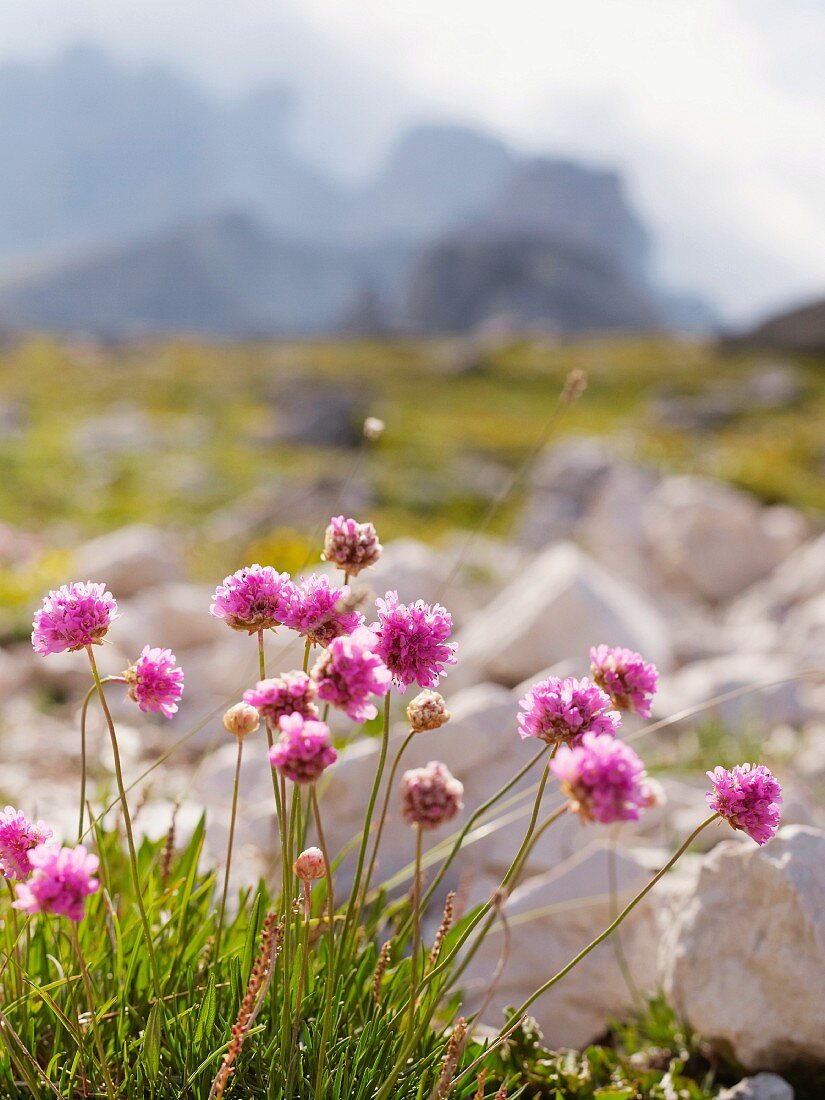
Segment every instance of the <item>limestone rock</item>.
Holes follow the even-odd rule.
[[[731,1054],[747,1068],[780,1070],[795,1062],[825,1058],[825,832],[802,826],[785,826],[765,848],[739,841],[720,843],[704,861],[692,893],[683,900],[663,943],[661,957],[665,992],[676,1011],[722,1052]]]
[[[781,1077],[772,1073],[759,1073],[752,1077],[745,1078],[730,1089],[725,1089],[719,1095],[718,1100],[794,1100],[794,1091],[790,1084]]]
[[[148,525],[138,524],[115,530],[80,546],[74,556],[74,573],[83,579],[103,581],[118,600],[132,596],[145,589],[171,581],[180,580],[184,574],[183,554],[177,540],[169,533]]]

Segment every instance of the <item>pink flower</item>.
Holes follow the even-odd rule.
[[[707,793],[706,798],[709,807],[721,816],[735,829],[746,832],[757,844],[763,845],[774,836],[779,828],[782,799],[781,786],[766,766],[747,763],[729,770],[720,767],[706,773],[712,784],[712,790]]]
[[[445,665],[456,664],[455,645],[448,642],[452,629],[452,618],[448,611],[439,604],[430,605],[421,600],[409,605],[399,603],[397,592],[389,590],[384,598],[376,600],[379,620],[370,627],[378,636],[377,651],[402,691],[415,682],[422,687],[437,687],[441,675],[446,675]]]
[[[374,564],[379,559],[382,549],[373,523],[358,523],[354,519],[338,516],[332,518],[325,534],[323,558],[328,562],[332,563],[349,575],[356,576],[364,569]]]
[[[319,698],[341,709],[355,722],[363,722],[376,717],[377,711],[369,696],[385,696],[390,689],[391,675],[374,651],[378,638],[366,628],[362,626],[351,635],[333,639],[317,661],[311,672],[313,680],[317,683]]]
[[[84,918],[86,897],[97,892],[100,883],[93,876],[98,867],[99,861],[96,855],[88,853],[85,847],[80,845],[74,848],[41,845],[33,850],[29,856],[34,870],[28,881],[17,885],[14,907],[29,913],[45,912],[64,916],[74,921],[80,921]]]
[[[316,685],[307,674],[301,671],[289,671],[279,677],[266,679],[258,682],[255,687],[244,692],[243,701],[256,709],[264,720],[269,721],[272,726],[277,726],[281,717],[297,713],[306,718],[315,718],[319,714],[314,701],[317,695]]]
[[[293,870],[297,878],[306,884],[323,878],[326,873],[325,861],[321,849],[313,846],[306,849],[298,856],[293,865]]]
[[[638,820],[643,809],[650,804],[650,792],[643,763],[633,749],[610,734],[590,733],[584,734],[575,746],[561,745],[549,765],[551,771],[559,780],[564,792],[570,799],[572,809],[585,821],[596,821],[603,824]]]
[[[610,696],[615,707],[620,710],[632,710],[645,719],[650,717],[652,699],[657,689],[658,672],[654,664],[645,661],[638,653],[625,648],[602,645],[590,649],[591,673],[596,684]]]
[[[525,712],[518,715],[519,733],[522,739],[533,737],[541,739],[550,744],[577,744],[586,732],[615,735],[620,723],[619,713],[612,709],[611,699],[598,687],[585,678],[580,680],[572,677],[562,678],[552,676],[535,684],[520,701],[519,706]]]
[[[406,771],[402,778],[401,789],[403,818],[411,825],[416,825],[424,829],[433,829],[455,817],[463,807],[463,784],[454,777],[443,763],[431,760],[426,766]]]
[[[10,880],[27,878],[32,870],[30,852],[52,836],[52,831],[42,820],[35,823],[29,821],[22,812],[11,806],[7,806],[0,814],[0,876]]]
[[[297,784],[311,783],[317,780],[326,768],[337,760],[337,751],[332,747],[329,727],[323,722],[304,718],[300,713],[282,717],[279,722],[281,732],[278,742],[269,750],[269,758],[272,765],[288,779]]]
[[[281,624],[293,586],[287,573],[278,574],[272,567],[254,564],[239,570],[226,578],[216,590],[209,612],[215,617],[223,620],[233,629],[251,634],[263,630],[272,629]]]
[[[119,616],[115,599],[102,583],[86,582],[75,582],[50,592],[42,601],[42,606],[35,614],[33,622],[32,643],[34,650],[41,655],[55,654],[67,651],[76,651],[93,644],[101,644],[113,621]]]
[[[365,622],[361,614],[346,605],[351,592],[347,585],[340,588],[333,586],[327,577],[314,574],[293,587],[284,620],[284,624],[308,638],[313,644],[325,646],[336,637],[350,634]]]
[[[128,695],[145,712],[160,712],[169,720],[178,709],[178,703],[182,696],[184,688],[184,674],[182,669],[177,666],[176,659],[170,649],[151,648],[146,645],[135,663],[129,667],[124,674],[128,687]]]

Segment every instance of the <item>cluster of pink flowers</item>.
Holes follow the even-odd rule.
[[[317,684],[319,698],[344,711],[353,721],[364,722],[377,716],[377,707],[369,700],[371,696],[385,696],[390,689],[391,675],[375,652],[377,637],[365,627],[361,627],[352,634],[334,639],[316,662],[311,673],[313,679]]]
[[[215,617],[223,620],[233,629],[251,634],[263,630],[273,629],[282,624],[294,587],[287,573],[278,573],[271,567],[254,564],[239,570],[225,578],[223,584],[217,587],[209,612]]]
[[[243,695],[243,701],[256,708],[262,718],[270,722],[271,726],[277,726],[282,717],[297,713],[307,718],[317,717],[318,711],[315,702],[317,691],[315,683],[304,671],[289,671],[280,676],[259,681],[254,687],[245,691]]]
[[[561,745],[549,765],[570,800],[572,809],[585,821],[595,821],[603,824],[638,820],[643,809],[650,804],[650,792],[647,786],[644,765],[634,750],[611,734],[591,733],[584,734],[575,746]]]
[[[138,659],[124,674],[128,687],[128,693],[143,712],[159,712],[169,719],[176,713],[184,688],[184,674],[170,649],[152,648],[147,645],[142,651]]]
[[[283,620],[284,624],[305,637],[314,644],[326,646],[336,637],[350,634],[364,623],[363,614],[348,606],[347,602],[350,596],[349,586],[335,587],[326,576],[314,574],[292,587]]]
[[[342,515],[332,518],[325,532],[323,559],[335,565],[349,575],[356,576],[364,569],[378,562],[382,549],[373,523],[359,523]]]
[[[591,674],[595,683],[611,697],[614,706],[620,710],[631,710],[644,718],[650,718],[652,700],[657,688],[658,672],[655,665],[644,660],[640,654],[625,648],[600,645],[590,650]]]
[[[99,882],[94,876],[99,864],[99,858],[80,845],[75,848],[41,845],[29,853],[33,871],[27,881],[17,885],[15,907],[29,913],[47,912],[62,916],[77,922],[83,919],[85,911],[85,899],[99,890]]]
[[[31,851],[52,837],[52,831],[43,821],[30,822],[23,813],[11,806],[7,806],[0,814],[0,875],[8,880],[22,880],[28,877],[32,870]]]
[[[763,845],[774,836],[779,826],[782,800],[781,785],[766,766],[746,763],[729,770],[721,767],[707,773],[713,787],[706,797],[709,807],[723,818],[735,829],[745,831],[758,845]]]
[[[40,656],[78,650],[94,644],[100,644],[118,615],[117,603],[104,584],[91,582],[73,582],[52,591],[43,599],[41,608],[34,615],[32,637],[33,648]]]
[[[338,755],[331,743],[330,730],[326,723],[311,719],[306,719],[300,714],[295,713],[279,718],[280,737],[269,753],[270,763],[289,780],[300,785],[315,782],[327,767],[334,763]]]
[[[586,733],[615,735],[620,725],[620,718],[607,694],[587,679],[550,677],[535,684],[519,702],[522,712],[518,716],[519,734],[522,739],[533,737],[543,740],[549,744],[577,744]]]
[[[421,600],[409,605],[400,603],[396,591],[388,591],[384,598],[376,601],[378,620],[370,628],[378,637],[376,650],[401,690],[413,683],[425,688],[437,686],[442,675],[446,675],[445,666],[456,664],[455,645],[448,642],[452,629],[452,617],[444,607],[438,604],[430,605]]]
[[[402,778],[401,789],[403,818],[410,824],[425,829],[433,829],[455,817],[463,807],[463,785],[451,773],[444,763],[431,760],[426,766],[406,771]]]

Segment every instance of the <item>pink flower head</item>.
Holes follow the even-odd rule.
[[[652,699],[657,689],[658,672],[654,664],[644,661],[640,654],[625,648],[602,645],[590,649],[591,673],[596,684],[611,697],[614,706],[620,710],[631,710],[644,718],[650,718]]]
[[[102,583],[88,582],[75,582],[51,591],[42,601],[42,607],[36,611],[33,622],[32,643],[35,653],[46,655],[79,650],[93,644],[101,644],[113,621],[119,616],[115,599]]]
[[[293,587],[284,621],[285,625],[295,630],[314,644],[326,646],[336,637],[350,634],[364,623],[361,613],[347,606],[350,595],[349,586],[335,587],[326,576],[314,574]]]
[[[293,870],[297,878],[304,883],[310,883],[324,877],[326,873],[326,867],[324,857],[320,848],[314,846],[306,849],[298,856],[293,865]]]
[[[377,716],[377,710],[369,696],[385,696],[390,689],[391,675],[374,651],[377,641],[376,636],[365,627],[361,627],[351,635],[333,639],[317,661],[311,672],[313,680],[317,683],[319,698],[343,710],[355,722],[364,722]]]
[[[337,753],[331,744],[330,730],[326,723],[311,719],[305,719],[300,713],[281,717],[279,724],[281,732],[278,742],[269,750],[269,758],[272,765],[288,779],[297,784],[311,783],[318,779],[325,769],[337,760]]]
[[[402,778],[401,788],[403,817],[411,825],[417,825],[424,829],[433,829],[455,817],[463,807],[463,784],[452,775],[446,765],[437,761],[430,761],[426,766],[406,771]]]
[[[317,695],[316,685],[307,674],[301,671],[289,671],[278,677],[259,681],[254,688],[246,690],[243,695],[243,702],[257,709],[261,717],[273,726],[277,726],[282,717],[297,713],[306,718],[315,718],[319,714],[314,701]]]
[[[217,587],[209,612],[216,618],[222,619],[233,629],[251,634],[262,630],[273,629],[283,623],[286,608],[293,586],[287,573],[278,574],[272,567],[255,564],[243,568],[224,579],[223,584]]]
[[[376,600],[379,620],[370,627],[378,636],[377,652],[391,673],[397,685],[404,691],[409,684],[416,683],[423,688],[438,686],[440,675],[446,675],[445,666],[456,664],[455,645],[448,642],[452,629],[452,616],[441,604],[430,605],[421,600],[409,605],[399,603],[397,592],[389,590],[384,598]]]
[[[620,723],[619,714],[613,709],[610,697],[586,678],[578,679],[572,677],[562,678],[552,676],[535,684],[520,701],[519,705],[523,712],[518,715],[519,733],[522,739],[533,737],[541,739],[550,744],[577,744],[586,732],[615,735]]]
[[[747,763],[729,770],[719,767],[706,773],[713,786],[706,796],[709,807],[721,816],[735,829],[746,832],[758,845],[763,845],[774,836],[779,826],[782,800],[781,786],[766,766]]]
[[[145,712],[160,712],[170,720],[178,708],[178,703],[182,696],[184,688],[184,672],[177,665],[176,659],[170,649],[151,648],[146,645],[135,663],[129,667],[124,674],[128,687],[128,695]]]
[[[52,831],[42,820],[35,823],[29,821],[22,812],[11,806],[7,806],[0,814],[0,877],[4,877],[8,880],[21,880],[27,878],[32,870],[30,852],[52,836]]]
[[[643,763],[632,748],[612,735],[588,732],[573,746],[562,744],[548,766],[559,780],[565,794],[569,797],[572,809],[585,821],[596,821],[603,824],[638,820],[642,810],[650,804],[650,792]]]
[[[351,576],[356,576],[364,569],[372,565],[379,559],[382,549],[373,523],[358,523],[354,519],[338,516],[332,518],[325,534],[323,558]]]
[[[98,891],[99,881],[93,877],[98,867],[99,861],[97,856],[88,852],[82,844],[74,848],[41,845],[32,851],[30,857],[33,868],[32,874],[28,881],[17,885],[14,907],[29,913],[45,912],[64,916],[74,921],[82,921],[85,911],[85,898]]]

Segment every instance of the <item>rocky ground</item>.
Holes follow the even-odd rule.
[[[602,443],[578,438],[547,452],[535,468],[526,510],[510,542],[461,537],[439,551],[415,540],[393,541],[365,580],[377,594],[396,587],[403,599],[442,600],[455,615],[460,660],[443,685],[454,718],[448,727],[415,739],[405,759],[409,767],[439,756],[463,780],[471,810],[525,762],[531,750],[516,737],[516,705],[527,684],[550,670],[584,675],[591,643],[627,644],[657,663],[663,677],[653,719],[687,713],[654,733],[628,721],[627,732],[663,785],[667,802],[618,834],[564,819],[544,835],[499,925],[465,973],[466,998],[477,1005],[503,952],[506,966],[486,1014],[492,1022],[503,1005],[516,1003],[592,938],[705,814],[703,768],[758,757],[770,763],[786,786],[785,828],[763,851],[722,827],[704,833],[701,845],[625,922],[619,943],[607,943],[534,1007],[550,1044],[583,1044],[645,992],[661,987],[689,1023],[752,1070],[781,1069],[793,1061],[825,1058],[825,611],[825,538],[805,515],[787,507],[768,507],[724,484],[693,477],[662,477],[616,458]],[[151,723],[111,688],[130,778],[134,779],[185,734],[188,739],[134,791],[139,826],[153,834],[165,832],[175,802],[182,832],[207,808],[212,854],[219,860],[225,845],[234,752],[220,726],[220,713],[257,677],[255,644],[208,616],[211,586],[189,583],[175,537],[160,529],[129,526],[78,548],[71,575],[104,580],[124,611],[99,659],[105,673],[120,673],[146,643],[172,647],[186,673],[186,700],[173,724]],[[81,655],[37,659],[24,641],[0,651],[2,795],[73,832],[79,769],[78,709],[89,678]],[[504,816],[467,848],[449,880],[464,905],[488,896],[506,868],[523,832],[533,778],[528,774]],[[265,754],[246,752],[237,865],[239,877],[270,871],[274,856],[271,788]],[[369,738],[347,745],[323,795],[330,844],[342,847],[359,828],[377,745]],[[402,871],[412,857],[408,829],[391,816],[380,869],[384,878]],[[103,730],[95,714],[89,728],[95,779],[101,791],[112,782]],[[267,645],[270,671],[300,665],[300,645],[275,635]],[[398,706],[394,742],[406,732]]]

